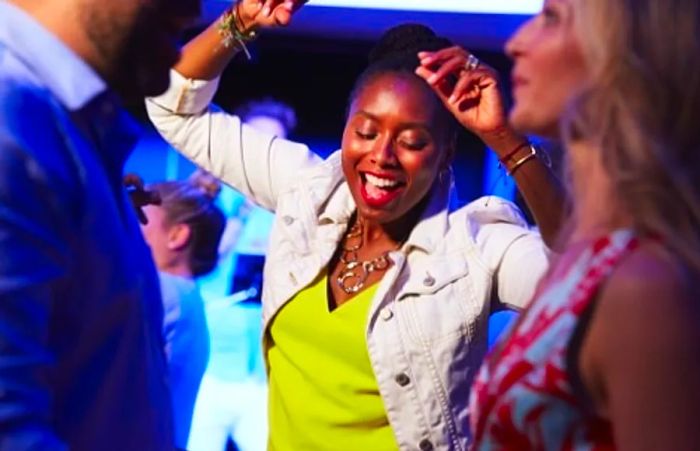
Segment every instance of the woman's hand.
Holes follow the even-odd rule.
[[[269,28],[288,25],[294,13],[309,0],[239,0],[238,4],[233,7],[238,9],[236,10],[244,27],[247,30],[262,28]]]
[[[447,108],[463,126],[488,142],[491,135],[497,135],[511,131],[507,121],[504,104],[497,72],[492,68],[482,63],[478,63],[477,67],[466,67],[471,54],[459,46],[455,46],[434,52],[420,52],[418,55],[422,64],[416,69],[416,74],[428,82],[442,100]]]
[[[416,74],[425,80],[432,87],[448,109],[463,126],[478,136],[496,155],[502,161],[520,161],[530,150],[526,138],[512,129],[506,116],[505,107],[497,73],[494,69],[480,62],[460,47],[456,46],[435,52],[420,52],[418,56],[422,64],[416,69]],[[555,246],[567,211],[565,195],[560,183],[543,160],[536,158],[527,164],[514,175],[518,188],[524,197],[533,214],[545,241],[550,246]]]
[[[213,23],[205,30],[188,43],[183,49],[182,57],[174,69],[185,78],[201,80],[212,80],[220,76],[232,59],[241,49],[239,45],[229,45],[231,40],[226,37],[226,32],[222,37],[222,26],[224,19],[230,18],[230,10],[234,12],[235,26],[237,31],[251,37],[247,33],[260,29],[288,25],[294,13],[304,4],[307,0],[237,0],[225,14]]]

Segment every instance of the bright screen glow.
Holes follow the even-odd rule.
[[[308,5],[313,6],[342,7],[347,8],[362,8],[421,11],[472,13],[497,14],[534,14],[541,9],[543,0],[311,0]]]

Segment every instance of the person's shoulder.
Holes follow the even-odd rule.
[[[49,102],[36,87],[12,78],[4,78],[0,75],[0,171],[11,174],[16,172],[18,165],[29,165],[31,161],[36,161],[38,156],[50,152],[60,140],[56,133],[56,127],[53,109]]]
[[[634,305],[640,305],[639,300],[651,298],[654,293],[658,294],[667,293],[676,297],[687,292],[691,289],[686,269],[679,259],[674,256],[665,248],[661,242],[649,240],[641,243],[639,247],[623,260],[611,276],[608,283],[606,292],[616,294],[617,302],[622,303],[628,302]]]
[[[465,229],[474,240],[478,241],[491,235],[518,235],[532,232],[524,216],[518,207],[512,202],[496,196],[484,196],[473,201],[450,213],[450,222],[452,226]]]
[[[8,168],[21,164],[27,167],[27,171],[36,179],[43,178],[52,178],[54,183],[61,180],[65,183],[67,179],[75,175],[74,161],[68,149],[69,143],[66,126],[70,121],[68,114],[60,105],[51,92],[29,81],[0,74],[0,171],[13,175]]]
[[[637,329],[641,333],[657,329],[672,330],[690,323],[697,325],[700,320],[700,303],[697,298],[698,291],[689,270],[677,257],[673,255],[659,241],[645,241],[633,252],[623,260],[613,273],[601,292],[600,309],[607,318],[625,318],[624,329]],[[611,327],[617,328],[621,326],[617,320],[611,320]]]
[[[15,53],[5,42],[0,41],[0,80],[5,84],[9,81],[20,81],[24,84],[30,83],[33,84],[39,84],[38,81],[28,65],[19,57]]]
[[[24,149],[41,149],[47,146],[51,147],[61,140],[58,134],[58,118],[60,110],[52,94],[47,90],[29,81],[10,76],[5,76],[0,73],[0,124],[1,136],[5,138],[5,145],[14,142]]]
[[[529,227],[521,211],[513,202],[497,196],[483,196],[467,204],[456,211],[455,214],[462,215],[467,219],[481,225],[500,223],[506,223],[516,225],[522,227]]]
[[[11,100],[21,96],[26,96],[30,98],[46,99],[47,91],[44,84],[28,66],[0,41],[0,95],[3,99],[3,106],[6,100]]]

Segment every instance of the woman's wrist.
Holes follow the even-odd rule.
[[[528,143],[528,139],[522,135],[516,132],[511,128],[506,125],[491,131],[477,134],[487,147],[488,147],[495,153],[500,160],[508,157],[511,152],[519,146]]]
[[[256,28],[253,23],[242,15],[241,3],[237,2],[225,11],[220,18],[217,28],[224,47],[235,52],[242,49],[246,54],[249,60],[251,57],[245,43],[254,40],[257,36]]]

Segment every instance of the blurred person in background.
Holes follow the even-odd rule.
[[[206,297],[221,297],[231,294],[235,288],[232,284],[237,272],[238,254],[264,257],[266,250],[274,215],[265,209],[258,207],[239,192],[224,184],[216,201],[227,217],[227,223],[219,250],[219,263],[211,273],[198,279],[198,283]],[[284,139],[295,129],[297,121],[296,115],[292,107],[271,97],[257,100],[251,100],[236,108],[235,112],[243,122],[271,135]],[[208,173],[200,168],[197,172],[203,176]],[[242,289],[249,287],[236,287]]]
[[[194,278],[209,273],[214,267],[218,259],[218,249],[225,222],[223,214],[214,202],[220,186],[207,178],[195,177],[187,181],[176,181],[155,183],[146,187],[148,191],[154,193],[159,199],[157,205],[146,205],[142,209],[146,221],[142,228],[145,239],[150,248],[158,270],[165,314],[163,326],[175,423],[175,443],[179,448],[186,449],[196,397],[209,357],[209,337],[203,301]]]
[[[159,94],[168,87],[168,71],[180,55],[175,42],[182,27],[200,15],[199,0],[123,0],[112,2],[93,0],[1,0],[0,13],[0,450],[115,451],[133,450],[156,451],[173,449],[172,425],[161,330],[162,309],[154,266],[121,182],[124,163],[136,142],[137,128],[121,106],[121,99]]]
[[[262,269],[274,216],[271,212],[256,206],[231,187],[224,186],[219,197],[221,205],[237,205],[237,211],[233,217],[229,217],[220,248],[219,264],[214,272],[199,282],[205,294],[207,319],[211,343],[210,358],[198,396],[188,450],[193,451],[222,451],[231,440],[240,451],[264,450],[267,446],[267,394],[265,370],[261,344],[262,334],[262,314],[260,300],[262,289]],[[283,139],[292,131],[296,124],[296,116],[293,109],[284,103],[269,98],[247,102],[236,110],[242,120],[258,130]],[[206,176],[206,171],[198,170],[200,176]],[[227,293],[220,292],[223,286]],[[235,293],[229,296],[232,289]]]

